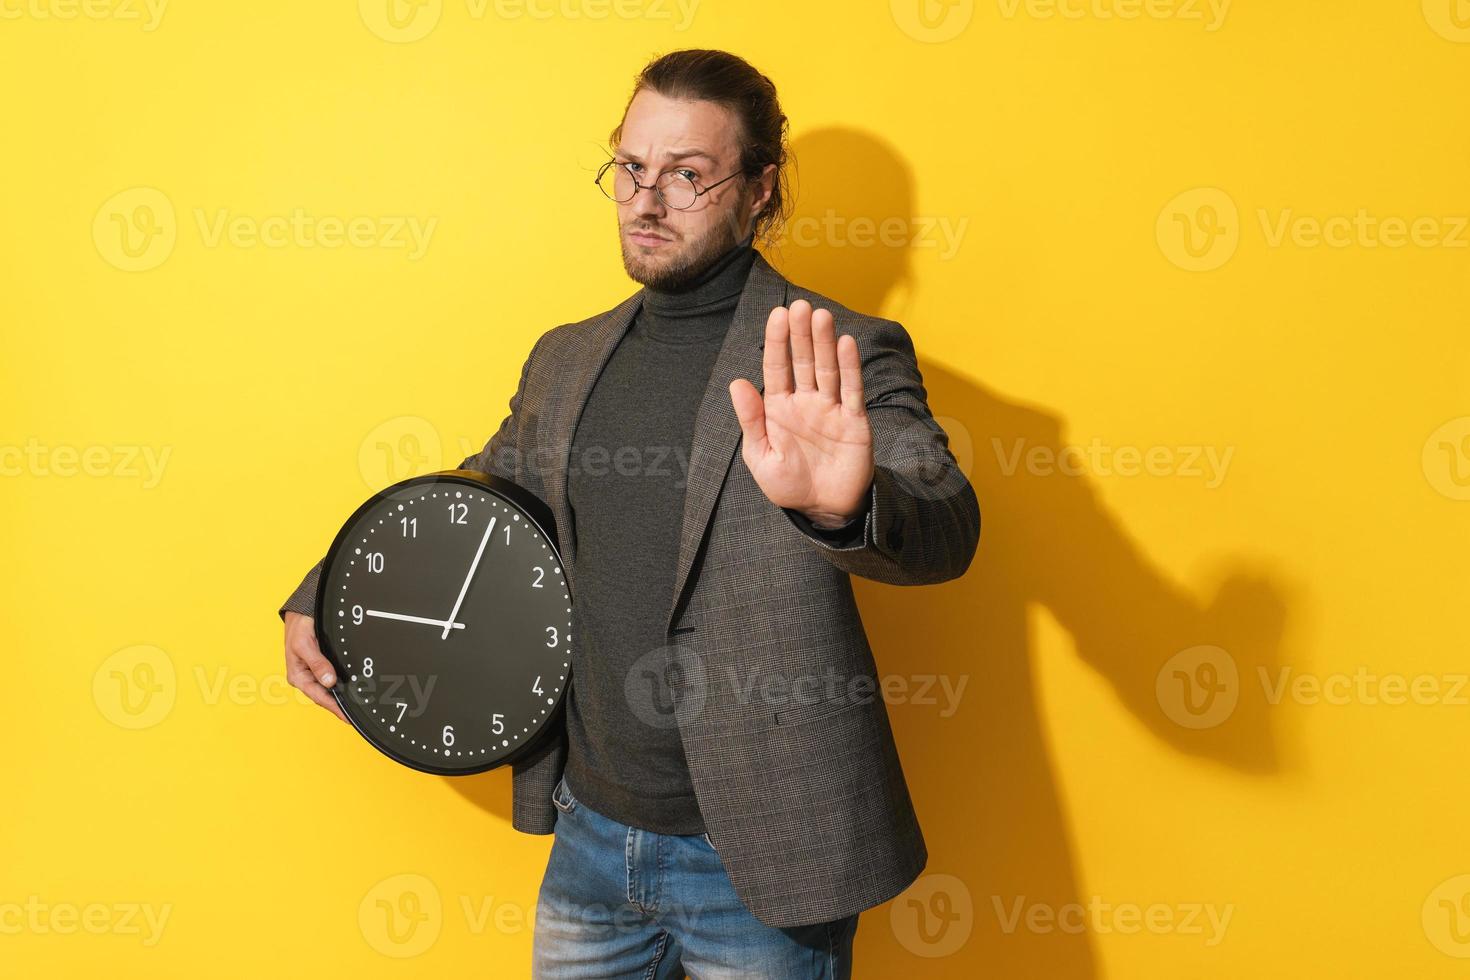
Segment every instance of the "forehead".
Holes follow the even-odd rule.
[[[694,149],[703,151],[716,161],[733,158],[736,154],[736,121],[732,113],[721,105],[706,101],[673,100],[645,88],[636,95],[624,119],[620,142],[625,152],[642,157],[657,158],[669,156],[678,151]]]

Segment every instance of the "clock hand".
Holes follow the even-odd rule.
[[[464,624],[420,617],[373,610],[366,610],[364,615],[382,618],[438,626],[446,626],[453,629],[464,629]]]
[[[454,623],[473,577],[480,561],[489,538],[496,524],[496,518],[492,517],[479,545],[477,551],[443,631],[440,639],[447,639],[450,631],[450,624]]]

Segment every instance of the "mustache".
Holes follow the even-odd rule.
[[[630,233],[650,235],[672,240],[674,236],[665,229],[646,227],[639,227],[629,226],[624,229]]]

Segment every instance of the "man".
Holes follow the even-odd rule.
[[[549,977],[849,977],[858,914],[907,888],[927,859],[851,588],[851,574],[893,584],[937,583],[963,575],[976,550],[980,525],[977,501],[929,410],[910,338],[896,322],[861,315],[784,279],[752,246],[777,226],[785,208],[786,123],[770,81],[741,59],[720,51],[688,50],[655,59],[640,73],[597,184],[616,203],[624,269],[644,288],[608,312],[543,333],[526,361],[508,415],[483,451],[460,464],[515,480],[552,506],[574,604],[573,663],[564,726],[513,767],[513,826],[529,834],[556,834],[537,905],[534,974]],[[310,618],[318,565],[283,608],[288,676],[318,703],[336,712],[330,666],[316,648]]]

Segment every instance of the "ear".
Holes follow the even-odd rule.
[[[754,188],[754,193],[749,217],[753,218],[761,212],[773,194],[776,176],[776,164],[769,163],[764,166]]]

